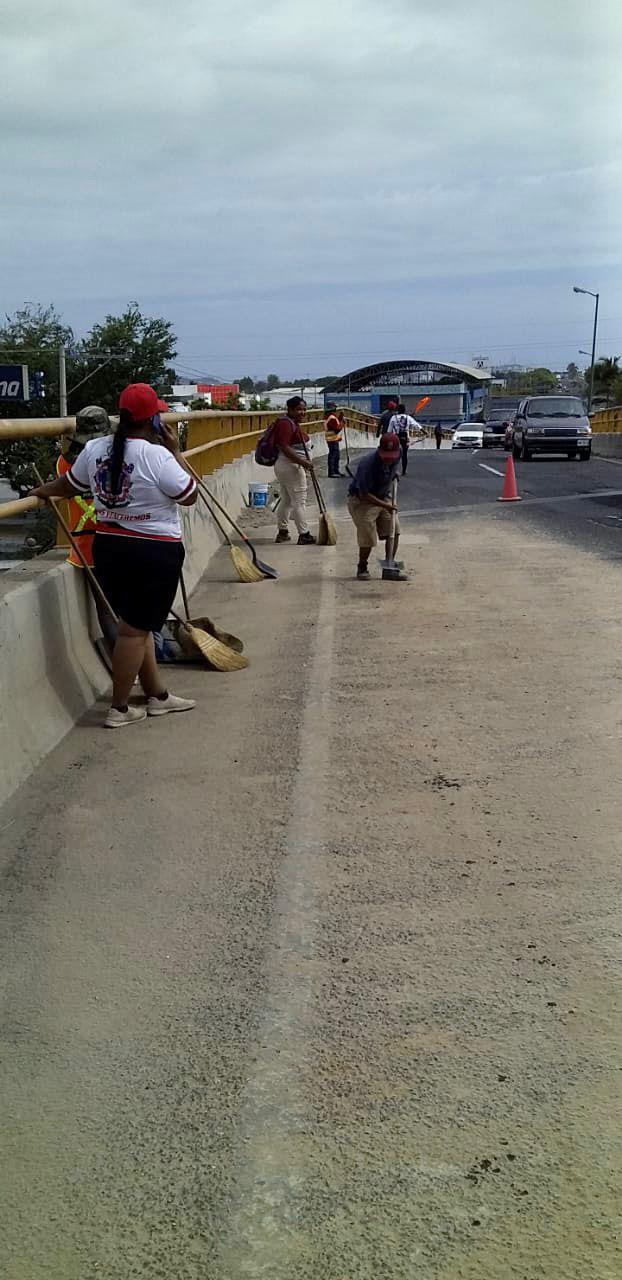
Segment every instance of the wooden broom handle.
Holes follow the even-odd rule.
[[[326,506],[324,502],[317,477],[315,473],[313,463],[309,453],[303,433],[301,428],[300,434],[305,454],[308,461],[311,462],[311,477],[319,509],[322,514],[326,514]]]
[[[93,589],[111,616],[118,627],[119,619],[109,602],[100,585],[79,544],[79,540],[74,537],[54,499],[50,499],[49,503],[59,524],[63,529],[71,545],[81,562]],[[44,483],[37,467],[33,465],[33,471],[40,484]]]

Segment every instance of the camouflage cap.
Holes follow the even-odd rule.
[[[108,433],[111,429],[109,415],[103,407],[95,405],[87,405],[76,414],[76,430],[73,437],[75,441],[83,444],[95,436]]]

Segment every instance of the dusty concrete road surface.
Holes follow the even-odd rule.
[[[622,1272],[620,797],[622,573],[617,563],[494,505],[406,519],[403,553],[415,571],[409,584],[353,581],[352,530],[340,520],[338,548],[265,547],[283,574],[278,584],[234,585],[225,554],[194,599],[246,640],[252,667],[228,677],[180,670],[170,684],[200,700],[197,711],[106,735],[89,715],[0,814],[2,853],[2,1274],[9,1280],[481,1280],[615,1280]]]

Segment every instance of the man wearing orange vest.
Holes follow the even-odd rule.
[[[337,413],[337,404],[331,403],[326,406],[325,417],[325,437],[328,447],[328,477],[340,477],[343,473],[339,472],[340,454],[339,446],[342,436],[342,425]]]
[[[63,436],[61,442],[62,452],[56,463],[57,475],[61,476],[68,472],[87,442],[96,436],[109,434],[111,429],[109,417],[105,409],[99,406],[88,405],[76,415],[76,430],[74,434]],[[80,548],[89,566],[93,566],[92,544],[95,531],[95,515],[92,496],[87,493],[67,500],[69,529],[79,540]],[[79,569],[83,565],[74,550],[70,548],[68,562]]]

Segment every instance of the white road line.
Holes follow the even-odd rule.
[[[488,471],[494,474],[503,478],[504,474],[503,472],[496,469],[487,465],[488,464],[478,463],[479,467]]]
[[[256,1032],[257,1044],[250,1074],[241,1100],[239,1142],[243,1154],[227,1232],[222,1248],[223,1273],[231,1280],[290,1279],[296,1268],[297,1235],[293,1224],[305,1190],[305,1133],[309,1126],[302,1079],[309,1073],[313,986],[317,976],[314,964],[317,927],[317,899],[321,875],[321,860],[326,854],[329,824],[325,801],[329,754],[331,701],[330,690],[334,656],[336,583],[324,568],[315,632],[315,639],[299,721],[299,767],[293,788],[284,856],[277,879],[273,925],[266,952],[266,994],[263,1018]]]

